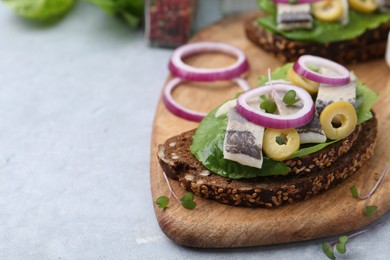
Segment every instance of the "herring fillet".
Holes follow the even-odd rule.
[[[349,22],[349,5],[348,0],[341,0],[342,7],[343,9],[343,13],[339,20],[343,25],[347,25]]]
[[[390,0],[377,0],[377,4],[379,8],[380,11],[383,12],[390,12]]]
[[[225,135],[223,153],[225,159],[235,161],[241,164],[261,169],[263,164],[262,145],[264,133],[264,127],[252,123],[247,120],[238,113],[235,106],[230,108],[228,115],[228,123]]]
[[[320,125],[319,116],[325,108],[327,106],[335,102],[343,100],[348,102],[355,106],[356,100],[356,79],[355,75],[351,72],[351,80],[348,84],[340,86],[332,86],[324,84],[320,84],[315,105],[315,115],[313,119],[309,124],[302,127],[297,130],[300,136],[302,135],[303,140],[301,140],[301,143],[309,143],[320,138],[324,138],[322,143],[326,141],[326,136]],[[304,135],[304,132],[307,128],[310,131]]]
[[[356,78],[351,72],[351,80],[348,84],[340,86],[333,86],[324,84],[320,84],[317,97],[316,104],[316,110],[320,115],[324,108],[332,103],[339,101],[346,101],[350,103],[355,106],[356,100]]]
[[[301,127],[296,128],[297,131],[300,138],[300,144],[311,143],[324,143],[326,140],[326,136],[321,127],[319,120],[319,115],[316,111],[314,116],[312,120],[307,124]],[[290,106],[286,105],[277,92],[275,91],[272,95],[273,99],[276,104],[278,113],[282,115],[287,115],[295,113],[300,109],[301,109],[300,104]]]
[[[305,29],[311,29],[313,20],[312,16],[310,12],[310,4],[277,4],[277,24],[278,28],[282,30]]]
[[[324,131],[322,129],[319,119],[319,114],[316,110],[313,119],[307,124],[301,127],[297,128],[297,131],[300,138],[300,142],[301,144],[312,143],[322,143],[326,142],[327,138]]]

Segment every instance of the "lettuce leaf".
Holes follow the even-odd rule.
[[[378,27],[382,24],[390,21],[390,13],[380,13],[364,14],[357,12],[352,9],[349,10],[349,22],[346,26],[338,22],[326,22],[314,19],[313,25],[313,29],[309,30],[299,29],[291,31],[284,31],[277,28],[275,5],[269,0],[259,0],[258,2],[261,9],[268,13],[270,15],[260,18],[258,21],[259,25],[268,30],[292,40],[316,42],[321,43],[326,43],[353,39],[359,36],[369,29],[373,29]]]
[[[357,82],[357,86],[356,101],[358,106],[357,109],[358,124],[362,124],[363,122],[367,121],[373,117],[372,113],[371,111],[372,107],[378,98],[378,94],[369,88],[362,82],[358,80]]]
[[[339,141],[340,140],[335,140],[331,141],[314,145],[309,147],[302,148],[300,149],[291,156],[290,159],[295,158],[302,157],[319,151],[330,145]]]
[[[262,10],[267,13],[271,15],[276,15],[276,7],[275,3],[271,0],[259,0],[257,1],[260,8]]]
[[[286,175],[291,169],[282,162],[272,160],[264,156],[263,168],[259,169],[242,165],[236,162],[229,160],[223,159],[223,147],[225,134],[228,120],[226,114],[216,117],[215,114],[218,108],[216,108],[206,116],[200,124],[193,138],[192,144],[190,148],[191,153],[209,170],[215,173],[230,179],[252,178],[260,176]],[[370,111],[373,104],[377,98],[377,94],[368,88],[366,85],[357,80],[357,98],[358,108],[357,110],[358,120],[359,125],[373,117]],[[316,144],[308,147],[302,148],[292,155],[291,158],[302,157],[317,152],[339,140],[335,140],[320,144]],[[292,66],[292,62],[275,70],[271,75],[272,80],[287,80],[287,75],[288,69]],[[269,80],[264,76],[260,78],[260,86]]]

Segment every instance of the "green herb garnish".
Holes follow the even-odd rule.
[[[360,196],[357,190],[356,186],[354,186],[354,185],[350,187],[350,190],[353,197],[362,200],[366,200],[365,205],[365,207],[363,213],[365,216],[369,217],[375,214],[377,209],[378,208],[374,205],[368,205],[369,200],[373,194],[379,186],[381,182],[384,178],[388,170],[388,168],[386,165],[385,167],[376,183],[375,184],[374,186],[368,194],[364,196]]]
[[[350,189],[351,193],[354,198],[359,198],[359,196],[356,186],[354,186],[354,185],[350,187]]]
[[[265,100],[260,104],[260,108],[265,110],[267,114],[268,113],[273,114],[276,110],[277,106],[276,106],[275,102],[272,101],[268,99],[266,100]]]
[[[286,92],[283,98],[284,103],[286,103],[288,105],[292,105],[296,104],[299,100],[300,99],[296,99],[296,92],[294,90],[290,90]]]
[[[158,207],[163,209],[167,207],[169,203],[169,198],[165,196],[161,196],[156,199],[156,203]]]
[[[318,67],[314,65],[307,65],[307,68],[312,71],[317,72],[319,72],[319,67]],[[304,77],[303,79],[305,79]]]
[[[191,192],[187,192],[180,200],[180,202],[184,208],[188,209],[192,209],[196,207],[196,202],[194,202],[194,194]]]
[[[191,192],[187,192],[183,197],[179,199],[177,195],[175,193],[165,172],[163,172],[163,175],[166,182],[168,186],[170,192],[177,201],[179,201],[182,206],[187,209],[191,209],[195,208],[196,204],[194,201],[194,194]],[[156,203],[158,207],[164,209],[168,206],[169,202],[169,198],[165,196],[161,196],[156,199]]]
[[[327,243],[322,243],[322,250],[329,259],[336,259],[334,253],[333,246],[331,244]]]
[[[337,241],[329,242],[331,243],[327,242],[322,243],[322,250],[326,256],[330,259],[336,259],[336,257],[334,253],[334,246],[336,246],[336,249],[339,254],[345,254],[346,250],[346,245],[351,238],[358,236],[374,229],[383,225],[385,224],[381,222],[382,223],[379,223],[374,226],[369,227],[360,231],[355,232],[348,235],[340,236]]]
[[[349,238],[346,236],[342,236],[338,238],[339,242],[336,244],[336,248],[337,250],[340,254],[344,254],[346,251],[346,243],[348,242]]]
[[[371,205],[367,206],[366,206],[364,210],[364,215],[368,217],[369,217],[373,216],[376,212],[377,208],[377,206]]]
[[[282,135],[276,137],[276,142],[280,145],[285,145],[287,144],[287,140],[286,136]]]

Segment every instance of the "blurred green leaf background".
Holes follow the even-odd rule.
[[[8,6],[18,15],[27,19],[39,21],[49,21],[58,20],[64,17],[74,6],[77,0],[2,0]],[[97,6],[102,10],[110,15],[118,17],[126,22],[130,27],[135,28],[142,25],[144,16],[144,0],[82,0]]]

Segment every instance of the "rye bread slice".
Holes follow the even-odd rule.
[[[351,64],[375,59],[384,57],[387,43],[387,36],[390,29],[390,23],[383,24],[377,28],[367,30],[361,35],[351,40],[340,41],[323,44],[319,43],[290,40],[280,35],[272,33],[258,25],[257,19],[248,20],[245,24],[245,30],[247,38],[256,45],[286,62],[294,61],[304,54],[310,54],[327,58],[342,64]]]
[[[163,144],[159,146],[157,155],[161,166],[164,172],[171,178],[179,181],[186,190],[194,192],[196,195],[223,203],[235,206],[254,207],[270,207],[280,206],[284,204],[307,199],[312,196],[335,186],[354,173],[363,165],[366,164],[373,154],[377,135],[377,120],[374,118],[361,125],[361,127],[355,141],[348,151],[337,157],[328,167],[318,168],[307,174],[289,174],[285,176],[260,177],[249,179],[232,180],[213,173],[207,170],[191,153],[189,149],[195,129],[169,139]],[[301,166],[311,167],[305,163],[308,161],[301,157]],[[331,146],[336,146],[346,140],[341,140]],[[320,154],[324,154],[321,150]]]

